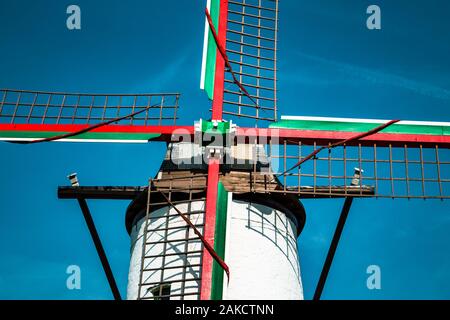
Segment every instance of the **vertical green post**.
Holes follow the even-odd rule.
[[[226,228],[227,222],[227,213],[228,193],[220,181],[218,184],[218,194],[216,214],[215,237],[214,245],[214,249],[221,258],[225,259]],[[224,271],[220,265],[215,261],[213,262],[212,277],[212,281],[211,300],[221,300],[223,296],[223,287]]]

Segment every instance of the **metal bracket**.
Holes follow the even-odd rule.
[[[314,295],[313,300],[320,300],[331,265],[339,242],[341,235],[353,201],[353,197],[346,197],[340,216],[339,220],[337,224],[333,238],[331,242],[323,268],[321,272],[320,276]]]
[[[73,198],[77,199],[84,218],[90,233],[92,239],[106,276],[112,293],[115,300],[122,300],[119,289],[118,288],[111,268],[99,235],[96,228],[95,224],[90,211],[85,197],[74,194],[77,192],[73,192]],[[65,198],[61,196],[60,191],[64,188],[58,187],[58,196],[61,198]],[[80,187],[76,186],[75,187],[71,187],[72,191],[76,191]],[[65,188],[67,190],[70,188]]]

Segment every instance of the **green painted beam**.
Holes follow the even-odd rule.
[[[279,121],[270,125],[270,128],[298,129],[305,130],[330,131],[357,132],[366,132],[379,126],[388,121],[380,120],[358,119],[354,119],[306,117],[297,117],[298,119],[294,117],[281,117],[283,118]],[[381,131],[382,133],[403,134],[411,134],[446,135],[450,135],[450,123],[440,122],[401,121],[390,126]]]
[[[227,213],[228,193],[220,181],[218,184],[218,194],[216,214],[216,219],[214,243],[214,249],[219,256],[225,260],[226,229],[227,221]],[[213,262],[212,277],[212,281],[211,300],[221,300],[223,297],[223,289],[224,271],[220,265],[215,261]]]
[[[208,25],[205,31],[205,38],[203,58],[202,65],[202,72],[201,79],[202,77],[201,89],[204,89],[209,99],[213,100],[214,96],[214,92],[215,74],[216,69],[217,47],[213,36],[211,31]],[[217,31],[219,26],[220,6],[220,0],[208,0],[208,8],[215,28]]]
[[[145,142],[151,139],[156,138],[160,136],[160,134],[144,133],[134,133],[112,132],[87,132],[72,137],[64,138],[63,141],[76,140],[105,140],[112,141],[114,140],[118,142],[123,141],[125,142],[130,141],[135,141],[139,140]],[[59,135],[65,134],[68,132],[60,132],[38,131],[0,131],[0,140],[17,139],[25,139],[29,140],[36,139],[47,138]]]

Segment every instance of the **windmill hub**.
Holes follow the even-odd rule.
[[[165,169],[199,169],[206,170],[210,160],[215,159],[222,166],[226,169],[242,169],[253,170],[255,165],[258,170],[269,169],[269,160],[266,156],[264,145],[255,140],[252,144],[248,137],[242,136],[236,137],[237,127],[232,122],[220,121],[207,121],[201,120],[195,123],[194,129],[194,137],[192,142],[190,136],[183,136],[182,142],[175,142],[169,143],[168,153],[165,160]]]

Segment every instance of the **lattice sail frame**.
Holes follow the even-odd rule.
[[[441,148],[437,145],[433,147],[411,147],[406,144],[402,147],[394,146],[378,146],[376,142],[369,145],[344,146],[322,151],[318,156],[304,163],[300,166],[288,172],[283,172],[303,159],[321,144],[315,142],[311,145],[304,144],[300,141],[296,144],[289,144],[287,139],[283,139],[282,146],[269,145],[268,152],[272,162],[272,168],[279,168],[274,173],[283,185],[283,189],[266,191],[269,192],[293,193],[302,198],[327,197],[341,197],[346,196],[363,197],[406,198],[429,198],[446,199],[450,198],[450,162],[441,160],[450,158],[450,150]],[[354,180],[356,172],[362,169],[359,179]]]
[[[233,80],[229,70],[225,75],[224,102],[224,109],[223,113],[232,116],[252,118],[258,120],[277,121],[277,43],[278,21],[278,1],[262,0],[229,0],[226,50],[234,71],[237,75],[240,82],[247,90],[252,98],[256,101],[257,106],[233,84]]]
[[[14,90],[4,89],[0,91],[0,140],[17,141],[39,139],[76,131],[89,126],[116,119],[140,111],[144,112],[134,116],[108,125],[101,129],[75,136],[69,139],[62,139],[57,141],[120,142],[145,142],[160,135],[158,131],[150,132],[146,128],[153,126],[172,126],[176,124],[179,99],[180,95],[176,93],[146,94],[93,94]]]
[[[200,239],[186,223],[172,206],[176,206],[194,225],[202,234],[205,223],[205,203],[206,175],[189,175],[175,176],[166,175],[161,179],[149,179],[147,205],[144,226],[141,264],[138,287],[138,300],[181,300],[200,299],[201,277],[201,271],[203,256],[203,245]],[[170,203],[160,197],[161,191],[166,195]],[[175,198],[182,193],[182,199]]]
[[[222,58],[217,51],[217,47],[207,23],[205,23],[205,39],[203,57],[201,83],[200,87],[205,90],[210,99],[218,101],[221,106],[223,115],[240,118],[249,118],[257,121],[277,121],[277,49],[278,17],[278,0],[208,0],[207,4],[214,26],[218,33],[219,39],[223,44],[234,75],[250,96],[250,98],[237,86],[229,69],[220,62]]]
[[[269,184],[264,192],[294,193],[301,198],[340,197],[350,196],[355,197],[443,199],[450,199],[450,123],[438,122],[402,121],[387,128],[373,136],[338,147],[326,149],[311,159],[297,167],[293,167],[321,146],[330,146],[332,143],[368,130],[387,120],[377,120],[304,117],[282,117],[281,121],[272,125],[271,128],[282,133],[275,143],[272,139],[266,147],[266,152],[271,164],[269,172],[262,173],[268,176],[275,175],[283,187],[271,191]]]

